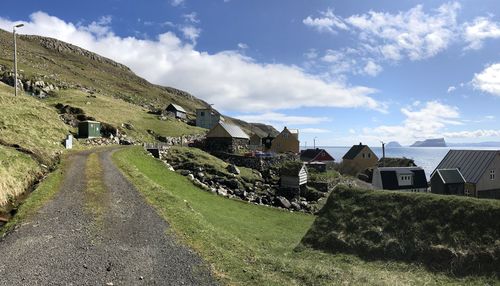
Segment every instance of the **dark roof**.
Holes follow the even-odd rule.
[[[459,170],[455,168],[456,169],[437,169],[435,173],[433,174],[437,174],[440,177],[444,184],[455,184],[464,183],[466,182],[464,178]]]
[[[324,152],[331,158],[330,161],[334,161],[334,159],[326,150],[317,148],[315,149],[310,149],[302,150],[300,156],[300,160],[303,161],[310,162],[308,161],[313,161],[323,152]]]
[[[497,154],[500,154],[500,152],[495,150],[450,150],[436,168],[436,170],[441,169],[453,169],[457,168],[460,172],[466,181],[470,183],[477,183],[485,172]]]
[[[361,143],[358,145],[353,145],[348,152],[344,155],[342,159],[346,159],[351,160],[355,158],[363,149],[364,148],[368,146],[366,145],[362,145]]]
[[[230,136],[234,138],[238,138],[249,139],[249,136],[239,127],[235,125],[220,121],[219,124],[228,132]]]
[[[175,110],[176,108],[176,110],[181,112],[186,113],[186,112],[183,107],[182,107],[179,105],[172,103],[166,108],[168,108],[170,106],[174,107]]]
[[[427,188],[428,186],[426,176],[424,170],[420,168],[396,167],[398,168],[379,168],[382,182],[382,188],[386,190],[399,190],[404,189]],[[397,175],[399,173],[407,173],[413,175],[413,184],[406,186],[399,186]]]

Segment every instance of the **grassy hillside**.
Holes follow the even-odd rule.
[[[18,68],[22,76],[29,79],[43,80],[59,86],[65,86],[69,88],[85,87],[90,90],[94,90],[104,95],[119,98],[140,105],[152,105],[156,107],[166,107],[166,104],[173,102],[181,105],[191,112],[198,107],[208,106],[207,104],[185,92],[171,88],[166,88],[154,85],[137,76],[125,66],[75,46],[54,39],[37,36],[18,36]],[[0,64],[8,70],[12,71],[12,34],[0,29]]]
[[[163,109],[170,103],[175,103],[184,107],[194,119],[195,108],[205,108],[210,107],[207,103],[186,92],[170,87],[164,87],[152,84],[134,74],[128,67],[73,45],[50,38],[35,36],[18,35],[18,68],[20,78],[34,82],[40,80],[65,89],[83,89],[91,91],[106,97],[118,98],[137,105],[151,109]],[[12,45],[12,34],[0,29],[0,80],[9,81],[13,86],[12,74],[13,70],[12,65],[13,50]],[[248,132],[256,132],[263,136],[276,131],[270,126],[262,124],[252,124],[239,120],[234,119],[235,122]]]
[[[158,135],[167,136],[177,136],[193,134],[200,134],[207,131],[201,128],[191,126],[172,118],[167,118],[167,120],[159,120],[157,115],[149,114],[147,110],[134,104],[128,103],[122,100],[98,94],[91,96],[85,92],[77,90],[66,90],[59,91],[52,97],[43,101],[48,104],[53,105],[60,103],[83,109],[86,115],[96,118],[99,121],[105,122],[119,128],[135,139],[148,142],[154,141],[154,137],[146,130],[151,130]],[[130,124],[134,128],[130,129],[121,128],[124,123]]]
[[[54,108],[49,107],[45,104],[31,97],[22,96],[14,97],[12,88],[0,82],[0,139],[3,144],[19,145],[20,147],[33,152],[36,158],[42,163],[49,164],[54,157],[63,149],[62,141],[69,132],[69,128],[60,120],[58,115]]]
[[[431,194],[408,193],[354,189],[342,186],[333,191],[311,228],[302,240],[305,245],[333,253],[352,252],[364,257],[422,262],[433,270],[451,271],[457,274],[500,273],[500,201],[451,196],[443,196]]]
[[[51,165],[63,148],[62,141],[69,132],[68,128],[60,119],[54,109],[47,106],[34,98],[22,96],[13,97],[13,88],[0,83],[0,206],[24,192],[27,187],[41,176],[42,171],[46,171],[40,164]]]
[[[199,253],[211,266],[213,271],[223,284],[237,285],[411,285],[494,284],[496,280],[478,277],[472,277],[457,279],[442,274],[429,272],[419,266],[390,262],[367,262],[351,255],[339,254],[333,255],[305,248],[297,249],[296,247],[315,219],[312,215],[289,212],[228,199],[199,190],[186,178],[165,168],[162,162],[152,158],[139,148],[135,147],[116,152],[114,158],[117,164],[145,197],[169,223],[180,239],[186,242]]]

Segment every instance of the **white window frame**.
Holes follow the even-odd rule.
[[[490,180],[495,180],[495,170],[490,170]]]

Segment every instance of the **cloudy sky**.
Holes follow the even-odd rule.
[[[223,113],[249,121],[270,123],[280,130],[283,126],[300,129],[301,143],[311,145],[314,137],[319,145],[341,146],[361,142],[378,145],[379,140],[389,141],[396,140],[404,144],[423,138],[444,137],[451,142],[500,141],[500,7],[497,0],[427,1],[278,0],[166,0],[134,1],[130,0],[48,1],[25,0],[15,2],[0,11],[0,28],[10,31],[15,23],[25,23],[20,33],[49,36],[78,45],[127,65],[136,73],[154,83],[181,88],[215,105]]]

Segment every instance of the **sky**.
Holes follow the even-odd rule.
[[[346,146],[361,142],[376,146],[381,141],[398,141],[402,144],[410,144],[417,140],[443,137],[449,142],[471,142],[500,141],[500,40],[500,7],[497,0],[429,1],[360,0],[356,1],[310,0],[161,0],[139,1],[126,0],[50,1],[23,0],[11,3],[8,8],[0,10],[0,28],[11,31],[14,24],[25,23],[18,33],[53,37],[82,47],[129,66],[135,73],[153,83],[182,89],[206,101],[225,114],[248,121],[271,124],[280,130],[284,127],[299,129],[301,145]]]

